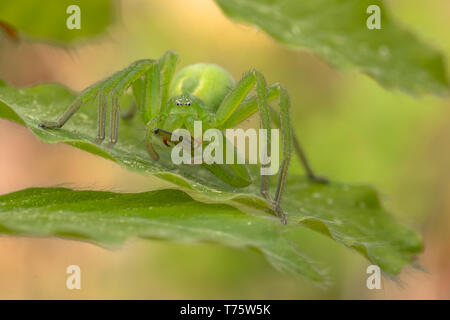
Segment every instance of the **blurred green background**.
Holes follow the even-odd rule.
[[[291,94],[295,128],[316,171],[336,181],[373,185],[379,191],[384,204],[401,221],[423,232],[426,250],[417,260],[424,271],[407,267],[398,279],[383,278],[383,290],[370,291],[366,287],[368,262],[359,255],[314,232],[305,229],[303,250],[327,267],[335,281],[330,288],[316,288],[306,281],[276,271],[258,254],[249,250],[238,250],[211,244],[186,245],[149,240],[135,240],[112,251],[84,243],[66,240],[0,236],[0,298],[155,298],[160,299],[269,298],[278,299],[319,298],[355,299],[368,298],[427,298],[450,299],[450,117],[450,100],[430,96],[413,97],[397,91],[387,91],[369,78],[359,73],[338,71],[310,53],[288,50],[255,28],[230,22],[211,0],[133,0],[120,2],[119,20],[105,36],[80,44],[70,50],[24,41],[16,43],[0,35],[0,77],[12,85],[25,86],[43,82],[58,82],[79,90],[140,58],[157,58],[170,48],[182,54],[180,67],[197,62],[214,62],[228,69],[237,79],[250,68],[261,69],[269,82],[282,82]],[[65,145],[45,145],[24,128],[0,119],[0,195],[28,187],[61,185],[76,188],[136,192],[155,188],[155,181],[127,172],[116,165]],[[450,58],[450,2],[446,0],[392,0],[387,2],[394,16],[402,23]],[[77,292],[65,289],[66,267],[71,264],[80,265],[82,274],[82,289]],[[291,170],[302,171],[295,160]]]

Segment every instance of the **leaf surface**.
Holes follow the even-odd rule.
[[[80,0],[76,1],[66,0],[48,0],[44,1],[34,0],[16,0],[12,1],[0,1],[0,32],[4,32],[8,36],[14,39],[20,38],[23,36],[38,40],[51,41],[61,44],[67,44],[77,39],[95,36],[102,34],[113,21],[113,12],[114,8],[112,0]],[[77,5],[80,9],[80,29],[69,29],[67,26],[67,20],[75,13],[71,10],[67,13],[68,8],[72,5]]]
[[[232,19],[257,26],[278,41],[291,47],[309,49],[334,65],[342,67],[353,66],[372,77],[385,87],[396,88],[412,93],[436,93],[441,94],[449,91],[449,83],[443,56],[438,52],[396,23],[381,0],[316,0],[312,1],[292,0],[215,0],[224,13]],[[380,9],[381,29],[369,29],[366,22],[374,12],[367,13],[367,9],[375,4]]]

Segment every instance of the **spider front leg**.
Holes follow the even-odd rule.
[[[275,212],[279,217],[284,225],[287,223],[286,216],[281,206],[282,193],[284,193],[289,165],[292,153],[292,132],[289,111],[290,105],[289,98],[285,89],[281,86],[280,97],[280,108],[282,116],[281,132],[283,145],[283,159],[279,171],[278,181],[273,201],[269,194],[269,175],[261,175],[261,184],[260,189],[261,193],[269,203],[271,203]],[[269,106],[266,92],[267,88],[266,82],[261,72],[255,71],[256,89],[257,101],[261,119],[261,124],[262,128],[267,130],[267,148],[270,154],[271,150],[271,131]]]
[[[261,128],[267,130],[267,150],[270,156],[271,146],[271,121],[267,95],[267,87],[266,82],[262,74],[259,71],[253,70],[244,75],[243,77],[223,100],[216,113],[215,126],[221,129],[225,129],[225,125],[247,96],[252,88],[255,87],[257,107],[260,114],[261,122]],[[276,189],[274,199],[271,198],[269,192],[269,176],[262,174],[261,177],[260,191],[262,195],[271,206],[280,219],[283,224],[287,223],[286,216],[281,206],[282,195],[285,189],[287,174],[292,151],[292,132],[290,123],[289,110],[290,103],[286,91],[282,87],[280,95],[280,108],[283,114],[282,120],[283,122],[282,130],[283,152],[283,159],[280,168],[278,183]],[[262,167],[268,167],[268,164]]]
[[[284,192],[287,179],[288,168],[292,154],[292,149],[293,133],[290,115],[290,100],[287,92],[285,88],[280,86],[280,120],[281,124],[280,127],[282,135],[283,145],[283,159],[280,170],[278,178],[278,182],[277,187],[275,193],[274,200],[275,212],[283,213],[281,206],[281,197]]]
[[[227,119],[223,125],[223,127],[232,128],[246,119],[258,111],[257,97],[254,94],[245,99],[232,115]],[[310,165],[307,157],[293,129],[292,130],[294,149],[302,165],[309,180],[316,183],[328,183],[328,179],[324,177],[315,174]],[[280,97],[281,86],[278,82],[267,87],[267,95],[268,101],[272,101]],[[280,115],[269,105],[270,114],[272,122],[274,123],[276,127],[281,128],[280,123]]]
[[[133,91],[138,105],[141,109],[141,114],[147,128],[146,133],[146,146],[147,152],[154,161],[159,160],[159,156],[153,146],[153,136],[159,134],[155,131],[161,126],[164,121],[165,117],[162,115],[169,99],[169,90],[176,68],[177,63],[179,56],[177,52],[173,51],[167,51],[158,62],[158,66],[148,73],[141,82],[137,82],[133,87]]]

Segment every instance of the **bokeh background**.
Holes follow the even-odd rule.
[[[120,2],[118,21],[105,36],[80,44],[70,50],[24,41],[17,43],[0,35],[0,77],[10,84],[21,87],[43,82],[59,82],[77,91],[140,58],[158,58],[168,49],[176,49],[181,55],[181,66],[197,62],[212,62],[222,65],[238,78],[251,67],[261,70],[269,82],[282,82],[292,96],[295,128],[316,170],[336,181],[370,184],[378,190],[385,205],[399,220],[423,233],[426,249],[417,259],[423,270],[407,267],[397,280],[383,278],[383,289],[371,291],[366,288],[366,269],[369,263],[359,255],[321,235],[306,230],[304,235],[306,252],[326,265],[335,281],[330,288],[323,289],[275,270],[257,253],[210,244],[180,244],[149,240],[133,240],[115,250],[108,250],[86,243],[67,240],[0,236],[0,298],[69,299],[135,298],[142,299],[202,298],[345,299],[450,299],[450,100],[431,96],[413,97],[397,91],[388,91],[366,76],[353,71],[338,71],[310,53],[290,50],[278,44],[256,28],[230,22],[211,0],[129,0]],[[155,187],[155,182],[124,170],[112,163],[66,145],[50,145],[39,142],[25,127],[0,119],[0,195],[29,187],[60,185],[79,189],[120,190],[124,192],[146,191]],[[388,4],[398,20],[444,53],[448,63],[450,56],[450,2],[446,0],[389,0]],[[66,290],[66,267],[71,264],[80,265],[82,274],[82,290]],[[292,170],[302,171],[294,160]]]

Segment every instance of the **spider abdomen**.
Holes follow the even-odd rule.
[[[180,70],[175,76],[171,85],[170,92],[170,97],[186,94],[190,94],[199,98],[207,105],[215,110],[228,92],[235,84],[234,80],[229,72],[216,64],[204,63],[193,64]]]

